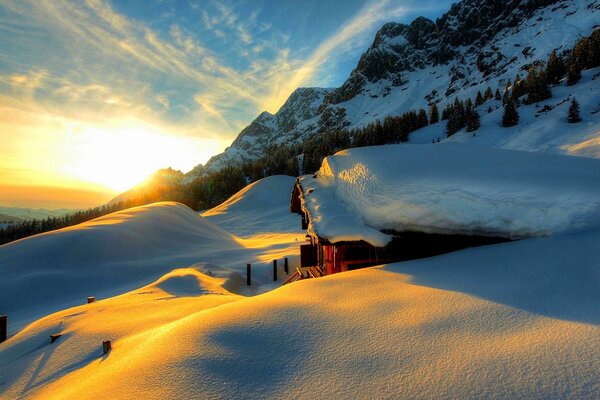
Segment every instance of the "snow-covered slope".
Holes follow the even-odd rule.
[[[0,347],[0,394],[6,398],[34,396],[38,398],[207,398],[248,399],[281,398],[297,399],[338,398],[596,398],[600,397],[600,263],[599,230],[470,249],[438,257],[349,272],[319,279],[298,282],[260,296],[243,298],[219,289],[219,282],[188,269],[174,273],[149,286],[119,297],[70,309],[40,320]],[[113,351],[102,357],[100,345],[106,338],[113,339]],[[180,290],[184,286],[204,294],[196,297]],[[63,333],[56,343],[49,344],[48,334]]]
[[[558,0],[526,1],[464,0],[453,5],[449,11],[435,22],[420,17],[409,25],[390,23],[383,26],[348,78],[342,86],[334,90],[298,89],[275,116],[263,113],[243,131],[230,147],[207,163],[206,170],[210,171],[262,155],[265,145],[277,143],[298,143],[319,133],[339,129],[360,127],[389,115],[397,115],[437,103],[440,110],[456,97],[474,99],[477,91],[484,92],[487,87],[503,90],[508,80],[513,80],[518,73],[525,78],[529,66],[545,62],[551,51],[556,49],[559,54],[570,49],[580,37],[589,35],[600,24],[600,0]],[[598,131],[591,132],[582,124],[570,126],[569,134],[581,136],[585,130],[597,142]],[[589,88],[576,85],[568,88],[568,93],[578,98],[586,94]],[[546,113],[531,123],[547,131],[545,121],[551,113]],[[311,101],[295,101],[298,97],[310,93]],[[434,138],[444,137],[444,129],[441,125]],[[567,136],[566,131],[553,131],[553,138],[558,135]],[[189,174],[201,173],[206,169],[200,168]],[[543,140],[539,140],[538,148],[544,149]],[[495,114],[495,121],[499,124],[501,115]],[[596,107],[599,99],[596,93],[594,100]],[[594,153],[581,155],[598,156]],[[562,150],[551,146],[551,150]]]
[[[521,105],[518,109],[520,118],[518,125],[508,128],[502,126],[503,107],[501,101],[491,100],[477,108],[481,117],[481,128],[473,134],[463,130],[444,140],[446,121],[430,125],[411,134],[408,142],[416,144],[431,143],[438,140],[473,144],[490,147],[559,154],[566,154],[600,159],[600,98],[599,81],[600,67],[583,72],[581,81],[575,87],[566,85],[564,81],[559,85],[552,88],[553,98],[535,104]],[[582,119],[581,123],[571,124],[567,122],[568,110],[575,93],[581,108]]]
[[[49,313],[85,302],[87,296],[95,296],[99,299],[117,295],[144,285],[177,268],[205,265],[201,269],[235,279],[229,275],[237,271],[245,273],[246,263],[253,263],[256,284],[272,281],[270,264],[273,259],[289,256],[292,264],[298,251],[295,235],[267,238],[255,237],[241,240],[201,217],[184,205],[165,202],[121,211],[72,227],[13,242],[0,247],[0,313],[8,313],[10,320],[10,331],[14,332],[25,324]],[[269,221],[265,221],[264,226],[268,229]]]
[[[289,204],[291,191],[295,182],[295,178],[288,176],[277,175],[262,179],[247,186],[228,200],[220,205],[201,214],[207,220],[234,234],[242,237],[264,233],[296,233],[301,234],[301,223],[298,215],[289,212]]]
[[[194,172],[212,171],[219,170],[225,166],[260,157],[266,147],[274,145],[285,144],[300,142],[308,137],[314,130],[315,125],[307,122],[311,120],[317,115],[318,107],[322,104],[324,96],[332,89],[314,88],[298,88],[290,96],[277,113],[271,114],[266,111],[262,113],[249,125],[241,131],[233,143],[222,153],[211,158],[205,167],[190,171],[193,176]]]
[[[496,149],[453,143],[423,145],[391,145],[349,149],[326,158],[315,176],[308,175],[301,178],[304,195],[303,207],[310,215],[309,231],[335,242],[347,240],[364,240],[376,246],[385,246],[391,238],[379,231],[384,230],[493,235],[515,238],[585,229],[600,225],[600,160],[587,158]]]

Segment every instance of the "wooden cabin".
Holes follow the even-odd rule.
[[[312,267],[317,266],[323,274],[332,274],[381,264],[408,260],[429,257],[471,247],[497,243],[508,241],[508,238],[458,234],[435,234],[420,232],[407,232],[381,231],[386,234],[392,236],[390,243],[383,247],[374,246],[364,240],[352,241],[342,241],[331,243],[329,239],[309,230],[306,237],[308,242],[301,246],[301,267]],[[290,207],[290,211],[302,215],[302,229],[308,229],[310,222],[310,213],[304,206],[305,195],[300,177],[296,182],[292,192]]]

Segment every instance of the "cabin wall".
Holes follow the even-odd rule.
[[[457,235],[427,234],[416,232],[409,232],[397,235],[388,246],[382,248],[373,246],[364,241],[344,242],[334,244],[320,242],[315,247],[319,264],[325,274],[332,274],[382,264],[409,260],[430,257],[466,248],[509,241],[505,238],[477,236],[473,235]]]

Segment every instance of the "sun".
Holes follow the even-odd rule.
[[[71,175],[86,182],[102,185],[116,192],[123,192],[146,180],[152,173],[161,168],[172,167],[177,169],[188,170],[203,160],[206,156],[196,143],[191,139],[168,134],[148,125],[137,123],[110,128],[87,126],[79,129],[72,136],[75,146],[74,154],[70,155],[71,159],[67,164],[67,172]]]

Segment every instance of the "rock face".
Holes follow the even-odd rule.
[[[518,73],[524,76],[529,66],[546,59],[552,50],[563,51],[570,48],[582,35],[589,35],[598,25],[600,18],[600,0],[464,0],[451,6],[450,10],[434,22],[421,16],[409,24],[387,23],[376,34],[372,44],[362,56],[346,81],[337,89],[298,88],[276,114],[262,113],[238,135],[237,139],[221,154],[212,158],[205,168],[196,168],[194,173],[218,170],[225,166],[260,157],[267,145],[299,143],[315,135],[336,129],[359,127],[389,115],[397,115],[413,109],[425,108],[436,102],[440,108],[457,96],[474,98],[477,91],[483,92],[488,87],[501,89]]]
[[[318,108],[323,102],[324,97],[332,89],[314,88],[299,88],[294,91],[276,114],[271,114],[267,112],[263,112],[249,125],[241,131],[230,147],[220,154],[210,159],[204,170],[212,171],[220,169],[228,165],[259,157],[263,154],[264,148],[277,144],[299,142],[307,138],[307,134],[313,133],[318,121],[312,121],[317,115]]]

